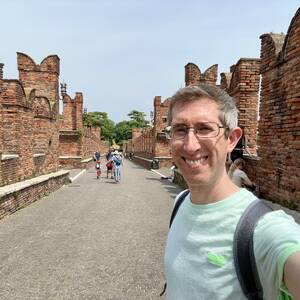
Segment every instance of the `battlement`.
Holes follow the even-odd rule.
[[[208,83],[206,84],[216,85],[217,78],[218,76],[217,71],[218,73],[218,66],[217,64],[213,65],[207,69],[204,73],[201,73],[201,72],[198,66],[193,63],[188,63],[185,67],[185,82],[186,86],[193,85],[198,85],[202,83]]]
[[[20,52],[17,52],[17,62],[18,70],[21,71],[29,71],[40,72],[53,73],[59,75],[60,69],[59,71],[60,60],[58,56],[56,55],[50,55],[43,59],[41,63],[40,64],[36,64],[34,60],[28,55]]]

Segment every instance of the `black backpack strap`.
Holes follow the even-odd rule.
[[[185,190],[179,197],[176,202],[173,209],[170,220],[169,227],[170,228],[175,217],[180,206],[183,202],[186,196],[188,195],[189,191],[190,190]],[[166,291],[167,283],[165,283],[162,292],[161,291],[160,296],[162,296],[164,295]]]
[[[173,209],[170,220],[169,227],[170,228],[176,215],[179,208],[183,202],[185,198],[189,193],[190,192],[189,190],[185,190],[180,196],[176,202]]]
[[[261,200],[257,199],[251,203],[242,215],[237,225],[234,236],[233,248],[234,262],[237,275],[242,289],[247,299],[259,300],[263,298],[263,290],[260,281],[255,260],[253,242],[253,238],[254,230],[259,219],[268,212],[273,210]]]

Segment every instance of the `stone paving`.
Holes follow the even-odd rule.
[[[60,299],[81,300],[96,299],[160,299],[159,294],[164,283],[163,264],[163,255],[170,214],[173,204],[173,200],[179,189],[167,180],[163,182],[158,175],[142,168],[126,160],[124,168],[124,178],[122,184],[116,184],[110,179],[103,178],[106,174],[102,174],[102,179],[97,181],[94,169],[89,169],[74,181],[61,189],[0,221],[0,258],[1,262],[0,273],[0,300]],[[71,175],[76,176],[76,170]]]

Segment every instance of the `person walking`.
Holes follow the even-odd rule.
[[[106,156],[107,164],[106,162],[107,174],[107,179],[109,176],[109,172],[111,175],[111,179],[113,179],[113,166],[114,166],[112,158],[113,158],[112,150],[110,149],[107,154]]]
[[[113,155],[112,160],[114,165],[113,167],[114,179],[116,183],[120,183],[121,179],[121,171],[122,163],[123,163],[121,154],[117,151],[117,150],[113,152]]]
[[[215,86],[204,84],[197,86],[189,86],[177,91],[170,101],[168,116],[168,126],[165,131],[167,137],[170,141],[171,152],[173,161],[181,172],[188,186],[189,190],[178,210],[168,234],[165,252],[165,272],[167,284],[166,298],[170,300],[188,300],[203,299],[226,300],[231,299],[238,300],[247,299],[241,286],[235,269],[233,251],[234,232],[241,216],[249,206],[258,199],[248,190],[239,187],[231,181],[226,171],[225,164],[227,156],[235,147],[242,135],[242,130],[237,125],[238,110],[233,99],[226,92]],[[281,211],[273,211],[265,214],[259,221],[255,228],[253,239],[254,256],[259,277],[263,291],[263,296],[256,299],[266,299],[270,300],[279,299],[300,299],[300,226],[288,215]],[[179,194],[175,201],[181,198]]]

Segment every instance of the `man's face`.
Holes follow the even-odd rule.
[[[226,129],[220,128],[218,136],[210,138],[197,138],[193,130],[189,130],[183,139],[172,138],[170,142],[173,161],[181,171],[190,188],[194,185],[208,186],[216,184],[221,180],[223,176],[226,176],[225,163],[228,151],[232,150],[239,137],[235,140],[235,136],[231,138],[231,132],[228,138],[224,135]],[[223,125],[220,120],[220,111],[218,105],[210,99],[204,98],[203,99],[192,101],[185,103],[178,103],[173,107],[172,114],[173,118],[171,124],[172,128],[179,126],[194,127],[203,122],[214,122],[221,126]]]

